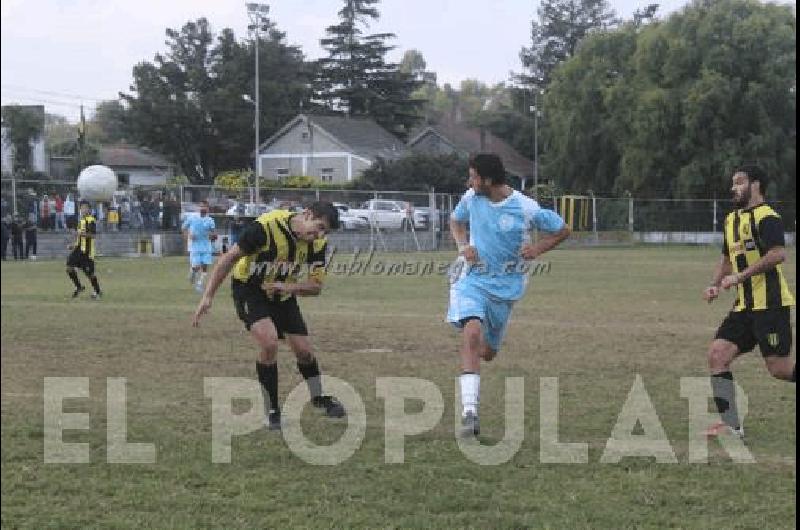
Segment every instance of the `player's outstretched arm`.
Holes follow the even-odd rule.
[[[244,254],[238,245],[234,245],[227,253],[223,254],[213,270],[202,298],[194,314],[192,324],[196,328],[199,324],[200,318],[210,310],[213,298],[218,288],[231,271],[234,265]]]

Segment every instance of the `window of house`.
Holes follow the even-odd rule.
[[[309,132],[305,131],[301,133],[301,141],[304,142],[309,142],[310,140],[310,136]]]
[[[288,177],[289,176],[289,172],[288,168],[276,168],[275,173],[276,171],[276,177],[279,179],[284,179]]]
[[[320,173],[320,180],[324,182],[332,182],[334,173],[334,169],[332,168],[321,168]]]
[[[130,175],[127,173],[117,173],[118,180],[119,186],[128,186],[130,183]]]

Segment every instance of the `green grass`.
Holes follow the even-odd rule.
[[[634,528],[695,527],[791,528],[795,519],[795,386],[771,379],[757,352],[736,362],[734,374],[749,396],[750,410],[745,425],[755,464],[736,464],[713,442],[708,464],[688,464],[688,405],[680,395],[680,377],[705,375],[705,348],[730,303],[729,298],[710,306],[699,300],[719,251],[702,247],[555,250],[550,273],[533,279],[525,298],[517,306],[500,357],[484,368],[482,380],[482,440],[489,445],[503,437],[503,377],[525,377],[525,441],[510,462],[496,466],[476,466],[461,454],[453,436],[454,377],[457,373],[458,335],[442,321],[448,300],[445,277],[332,277],[321,297],[301,301],[324,372],[347,380],[363,398],[368,416],[365,441],[350,459],[338,466],[312,466],[295,457],[279,434],[260,431],[234,439],[231,464],[211,464],[210,402],[203,394],[203,377],[254,377],[255,349],[236,318],[226,284],[199,330],[189,327],[197,297],[188,284],[186,259],[100,259],[97,270],[106,295],[102,302],[69,299],[71,288],[61,262],[3,263],[2,274],[2,525],[9,527],[225,527],[441,527]],[[384,464],[384,402],[376,397],[376,377],[421,377],[436,383],[445,400],[443,419],[429,432],[406,439],[404,464]],[[617,465],[598,462],[634,379],[640,374],[680,463],[659,465],[649,458],[627,458]],[[65,431],[64,441],[90,443],[90,464],[45,464],[43,456],[43,377],[90,377],[91,398],[65,400],[65,412],[90,412],[90,430]],[[128,377],[128,441],[156,444],[156,464],[106,464],[106,377]],[[539,377],[559,377],[560,392],[559,440],[589,443],[589,464],[543,464],[539,458]],[[309,439],[330,444],[344,431],[343,424],[307,412],[302,423]],[[279,366],[282,397],[301,381],[289,351],[282,346]],[[450,260],[450,254],[421,254],[422,259]],[[393,260],[414,258],[414,254],[388,256]],[[794,288],[794,267],[787,267]]]

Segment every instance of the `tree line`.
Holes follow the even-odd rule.
[[[540,175],[565,192],[664,197],[726,197],[732,167],[746,160],[762,163],[777,182],[771,193],[786,194],[795,192],[796,156],[796,16],[793,7],[750,0],[693,0],[679,11],[661,19],[656,3],[640,9],[628,20],[620,19],[605,0],[543,0],[531,25],[529,42],[519,50],[520,70],[506,82],[491,86],[474,79],[440,86],[419,50],[407,50],[399,64],[387,60],[394,34],[369,32],[370,23],[379,18],[378,0],[343,0],[337,22],[328,27],[321,43],[328,56],[308,61],[300,48],[287,44],[286,35],[264,13],[258,16],[260,79],[260,129],[265,140],[299,112],[369,116],[402,139],[419,125],[452,120],[488,130],[531,159],[535,155],[534,140],[538,141]],[[229,27],[214,33],[204,17],[166,32],[165,51],[134,66],[131,86],[116,101],[102,102],[87,126],[87,138],[96,142],[130,141],[162,153],[174,160],[192,183],[211,183],[217,174],[253,166],[254,36],[239,39]],[[458,191],[464,184],[464,162],[454,157],[413,156],[397,163],[379,161],[357,185],[378,189],[386,184],[399,189]],[[46,127],[57,139],[53,149],[67,152],[76,148],[65,121],[49,115]],[[540,113],[538,135],[534,138],[532,106]]]

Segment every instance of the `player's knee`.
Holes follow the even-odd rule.
[[[709,368],[713,371],[723,371],[728,369],[733,358],[733,354],[727,346],[716,341],[714,341],[710,346],[707,355]]]
[[[769,372],[775,378],[783,380],[790,380],[794,369],[794,363],[790,361],[789,357],[770,356],[765,358],[766,365]]]
[[[275,343],[270,342],[260,343],[259,362],[266,364],[271,364],[276,360],[278,351],[278,345],[277,340],[273,342]]]
[[[488,362],[493,360],[497,356],[497,351],[493,349],[486,344],[482,350],[481,357],[484,361]]]
[[[479,320],[471,320],[464,326],[463,335],[465,345],[476,352],[480,352],[481,350],[482,329]]]
[[[297,361],[302,364],[308,364],[312,363],[315,359],[314,354],[309,351],[296,351],[295,354]]]

